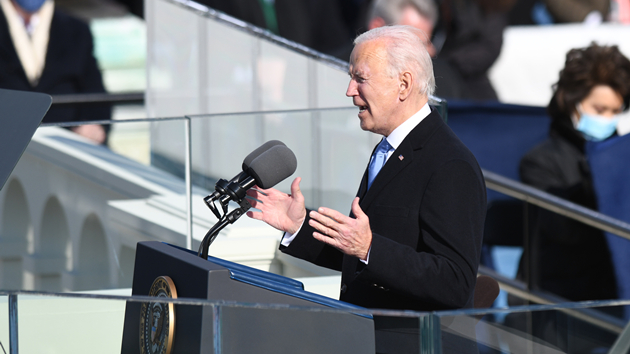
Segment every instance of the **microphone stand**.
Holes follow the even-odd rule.
[[[221,230],[225,228],[228,224],[232,224],[248,211],[252,206],[246,198],[242,198],[242,199],[238,201],[239,207],[231,212],[223,215],[220,219],[206,234],[200,245],[198,252],[198,256],[207,261],[209,248],[212,243],[216,238]],[[227,202],[223,207],[223,209],[227,211]],[[217,209],[213,209],[213,213],[214,211]]]

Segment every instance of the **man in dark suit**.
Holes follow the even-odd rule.
[[[281,251],[322,266],[343,271],[340,300],[370,308],[398,309],[428,311],[472,307],[473,296],[481,247],[486,204],[485,184],[479,167],[473,155],[428,104],[428,96],[433,92],[434,82],[430,57],[421,41],[422,32],[409,26],[387,26],[368,31],[357,38],[350,62],[350,83],[346,93],[358,108],[361,128],[384,136],[372,157],[351,207],[351,216],[323,207],[311,212],[305,209],[298,178],[292,183],[290,196],[275,190],[250,191],[249,195],[257,200],[251,204],[261,212],[249,212],[248,216],[265,221],[272,226],[286,232],[281,244]],[[375,321],[377,332],[377,351],[379,351],[379,326],[389,325]],[[386,158],[382,157],[382,150],[387,150]],[[378,171],[379,160],[383,167]]]
[[[43,1],[1,0],[0,13],[0,87],[8,89],[39,92],[50,94],[104,93],[105,90],[100,72],[93,54],[93,41],[89,28],[86,24],[55,9],[53,1]],[[43,120],[44,123],[82,121],[109,120],[111,116],[111,109],[110,105],[98,106],[76,106],[64,105],[51,108]],[[74,131],[99,143],[105,143],[108,127],[97,125],[83,125],[71,129]],[[42,61],[32,58],[42,56]]]

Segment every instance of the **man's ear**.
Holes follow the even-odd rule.
[[[379,17],[376,17],[369,21],[368,26],[368,30],[372,30],[372,29],[381,27],[386,26],[386,23],[383,18]]]
[[[412,74],[408,71],[405,71],[400,74],[399,81],[399,99],[402,101],[406,100],[412,92],[415,85],[414,79]]]

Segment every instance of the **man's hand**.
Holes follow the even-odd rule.
[[[255,199],[249,199],[250,204],[255,208],[261,210],[261,212],[247,212],[247,216],[254,219],[261,220],[273,227],[279,230],[294,234],[299,230],[306,216],[306,211],[303,197],[299,185],[302,178],[298,177],[291,183],[291,196],[274,189],[251,189],[246,192],[248,196]]]
[[[103,144],[106,138],[106,134],[105,129],[100,125],[90,124],[88,125],[77,126],[71,128],[72,131],[93,141],[99,144]]]
[[[358,258],[365,261],[372,242],[372,234],[369,223],[369,219],[359,206],[359,199],[357,196],[352,203],[352,211],[356,218],[352,218],[332,209],[321,207],[317,211],[311,211],[309,224],[318,231],[313,233],[313,237],[322,242],[332,246],[344,253]]]

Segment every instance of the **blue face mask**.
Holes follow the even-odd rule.
[[[33,13],[39,10],[42,6],[46,0],[15,0],[15,1],[21,8],[30,13]]]
[[[618,117],[608,118],[602,116],[589,114],[581,112],[579,121],[576,127],[576,130],[580,131],[587,140],[596,141],[601,141],[611,136],[615,133],[619,119]]]

